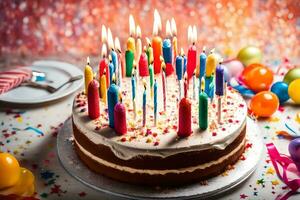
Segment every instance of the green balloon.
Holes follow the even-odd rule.
[[[283,81],[288,84],[290,84],[293,80],[298,79],[300,79],[300,67],[296,68],[295,68],[288,71],[284,77]]]
[[[262,53],[260,49],[256,47],[252,46],[248,46],[243,48],[238,52],[237,59],[242,62],[244,66],[247,66],[254,63],[261,63],[262,59]]]

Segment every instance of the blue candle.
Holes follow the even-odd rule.
[[[211,92],[211,90],[213,91],[212,84],[213,82],[213,76],[208,76],[210,77],[205,76],[205,90],[204,90],[207,95],[211,98],[212,98],[212,96],[213,92]]]
[[[110,80],[110,84],[112,84],[112,82],[114,71],[114,66],[112,62],[110,62],[109,67],[109,74]]]
[[[182,56],[177,56],[176,59],[176,71],[177,79],[180,80],[182,79],[183,72],[183,68],[184,60]]]
[[[143,100],[143,127],[147,126],[146,125],[146,83],[144,83],[144,87]]]
[[[166,64],[168,64],[166,63],[172,64],[172,48],[170,39],[165,39],[163,42],[162,51],[163,49],[163,57]]]
[[[115,84],[114,80],[107,91],[108,105],[109,122],[109,126],[112,128],[114,128],[114,108],[117,103],[118,103],[119,99],[119,87]]]
[[[185,74],[186,70],[187,62],[187,58],[184,54],[183,56],[184,60],[184,67],[183,74]]]
[[[205,53],[205,50],[203,50],[203,51],[200,55],[200,65],[199,80],[199,86],[200,84],[199,89],[200,91],[201,85],[201,80],[203,76],[204,78],[205,73],[206,63],[206,59],[207,57]]]
[[[155,78],[154,89],[154,123],[156,127],[157,115],[157,89],[158,85],[157,87],[157,82]]]
[[[132,90],[132,100],[135,100],[136,94],[136,81],[134,73],[131,78]]]
[[[216,77],[215,82],[216,92],[215,90],[216,95],[221,96],[223,96],[224,92],[224,69],[221,64],[217,66],[216,71]]]
[[[114,67],[113,70],[114,74],[115,73],[117,68],[118,68],[118,57],[117,53],[113,50],[111,51],[112,63]]]

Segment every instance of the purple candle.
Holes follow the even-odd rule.
[[[219,96],[223,96],[224,94],[224,69],[222,65],[220,64],[219,64],[216,69],[216,87],[215,94]]]

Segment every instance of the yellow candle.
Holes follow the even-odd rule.
[[[86,64],[84,73],[85,81],[85,94],[87,94],[89,84],[93,79],[93,72],[91,67],[90,66],[90,60],[88,56],[87,58],[87,66]]]
[[[176,23],[174,18],[172,18],[171,21],[171,27],[173,39],[172,41],[173,47],[174,55],[175,59],[178,54],[177,39],[177,30]]]
[[[137,38],[136,49],[136,58],[139,59],[142,52],[142,48],[141,35],[141,30],[140,26],[137,26],[136,31]]]
[[[206,62],[206,77],[210,77],[215,71],[215,70],[217,63],[217,58],[215,54],[212,52],[215,50],[212,50],[210,54],[208,56]]]
[[[101,75],[100,84],[100,91],[102,99],[102,100],[106,105],[107,103],[107,91],[106,76],[106,72],[104,69],[104,72],[102,76]]]
[[[130,36],[127,41],[127,50],[131,50],[135,55],[135,38],[134,40],[135,32],[135,24],[134,19],[132,15],[130,15],[129,18],[129,28]]]

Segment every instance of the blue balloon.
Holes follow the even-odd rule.
[[[288,94],[288,84],[284,83],[286,82],[279,81],[279,82],[274,83],[271,88],[271,92],[272,92],[277,95],[278,99],[279,99],[280,103],[281,104],[285,102],[290,98]]]

